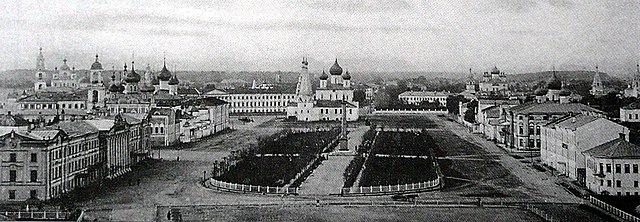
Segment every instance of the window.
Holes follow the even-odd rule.
[[[616,180],[616,187],[621,187],[621,181],[620,180]]]
[[[524,134],[524,130],[522,126],[520,126],[519,129],[519,134]]]
[[[624,167],[624,172],[626,173],[630,173],[630,165],[629,164],[625,164]]]
[[[602,173],[604,172],[604,168],[603,163],[600,163],[599,166],[599,172]]]
[[[8,195],[9,193],[9,195],[8,199],[16,199],[16,190],[9,190]]]
[[[30,190],[30,197],[33,198],[37,198],[37,190]]]
[[[633,164],[633,173],[638,173],[638,164]]]
[[[612,183],[612,181],[611,180],[607,180],[607,187],[611,187]]]
[[[9,157],[9,162],[17,162],[17,154],[13,153],[11,153]]]
[[[604,180],[600,180],[600,186],[604,186]]]
[[[9,173],[9,182],[16,182],[17,177],[17,173],[16,170],[10,170]]]
[[[30,173],[30,182],[37,182],[38,173],[37,170],[31,170]]]
[[[616,164],[615,167],[615,173],[621,173],[621,164]]]
[[[606,167],[606,172],[609,173],[611,172],[611,164],[607,164]]]
[[[35,163],[36,161],[37,163],[37,154],[35,153],[31,153],[30,160],[30,161]]]
[[[639,187],[639,185],[638,181],[634,181],[634,187],[637,187],[635,188]]]

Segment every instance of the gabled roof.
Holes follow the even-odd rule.
[[[88,124],[89,124],[97,129],[97,130],[102,131],[107,131],[111,130],[111,129],[115,123],[115,121],[114,120],[106,119],[98,119],[94,120],[83,120]]]
[[[62,133],[65,133],[61,130],[55,129],[46,129],[40,128],[42,129],[36,129],[32,131],[16,131],[15,133],[22,136],[30,138],[34,140],[50,140],[56,137]]]
[[[547,124],[547,126],[552,127],[568,129],[575,130],[599,119],[602,119],[606,121],[610,121],[600,117],[586,115],[582,114],[579,114],[574,116],[568,115],[551,122]]]
[[[142,122],[142,120],[146,118],[147,114],[148,113],[139,113],[135,114],[127,113],[121,113],[122,119],[128,123],[129,124],[138,124]]]
[[[428,91],[407,91],[400,94],[398,95],[401,96],[448,96],[452,94],[446,92]]]
[[[0,114],[0,126],[28,126],[30,125],[29,122],[20,116],[18,116],[10,114]]]
[[[95,133],[99,132],[99,130],[94,126],[93,125],[81,120],[77,121],[69,122],[66,121],[57,123],[53,125],[44,128],[47,129],[52,130],[56,130],[56,129],[64,131],[67,135],[72,136],[80,136],[88,134]]]
[[[344,101],[340,101],[322,100],[318,100],[315,105],[316,107],[331,108],[338,108],[342,107],[342,102]],[[357,107],[353,104],[346,102],[345,101],[347,108],[354,108]]]
[[[584,152],[586,154],[595,157],[599,158],[612,159],[636,159],[640,158],[640,147],[621,138],[616,139],[595,147]]]
[[[486,108],[481,111],[482,112],[487,113],[484,115],[488,118],[496,118],[500,117],[500,106],[491,106]]]

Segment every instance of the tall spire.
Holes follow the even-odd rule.
[[[311,84],[311,79],[310,75],[308,71],[308,64],[307,60],[303,56],[303,58],[300,76],[299,76],[297,85],[296,89],[296,93],[299,98],[301,102],[308,102],[310,101],[313,94]]]
[[[39,50],[39,54],[37,58],[36,69],[39,70],[43,70],[45,69],[44,58],[42,50],[42,47],[40,47]]]

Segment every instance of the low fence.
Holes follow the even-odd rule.
[[[446,114],[448,113],[447,109],[375,109],[372,114]]]
[[[15,211],[13,212],[7,211],[3,212],[2,213],[2,214],[12,219],[21,220],[66,220],[72,214],[69,212],[63,212],[57,211],[53,212],[41,211]]]
[[[441,185],[441,179],[440,177],[430,181],[417,183],[407,184],[373,186],[363,187],[350,187],[342,188],[341,195],[374,195],[378,194],[399,193],[406,193],[422,191],[429,190],[439,189]]]
[[[604,210],[621,218],[622,219],[627,221],[640,222],[640,218],[637,217],[621,210],[596,198],[590,195],[589,199],[590,203]]]
[[[219,189],[223,189],[228,191],[245,192],[261,193],[268,194],[298,194],[298,187],[291,188],[293,187],[281,187],[265,186],[247,185],[243,184],[231,183],[216,180],[212,178],[209,180],[209,184],[214,187]]]

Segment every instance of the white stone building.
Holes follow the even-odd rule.
[[[586,187],[596,193],[606,195],[614,195],[621,196],[638,195],[640,191],[640,174],[639,170],[640,162],[640,147],[627,141],[625,134],[621,134],[619,138],[610,141],[595,147],[584,152],[586,167]]]
[[[398,95],[398,99],[403,102],[409,104],[419,104],[424,101],[427,101],[431,103],[439,103],[440,106],[446,107],[447,103],[447,99],[451,94],[447,92],[425,91],[408,91],[402,93]]]

